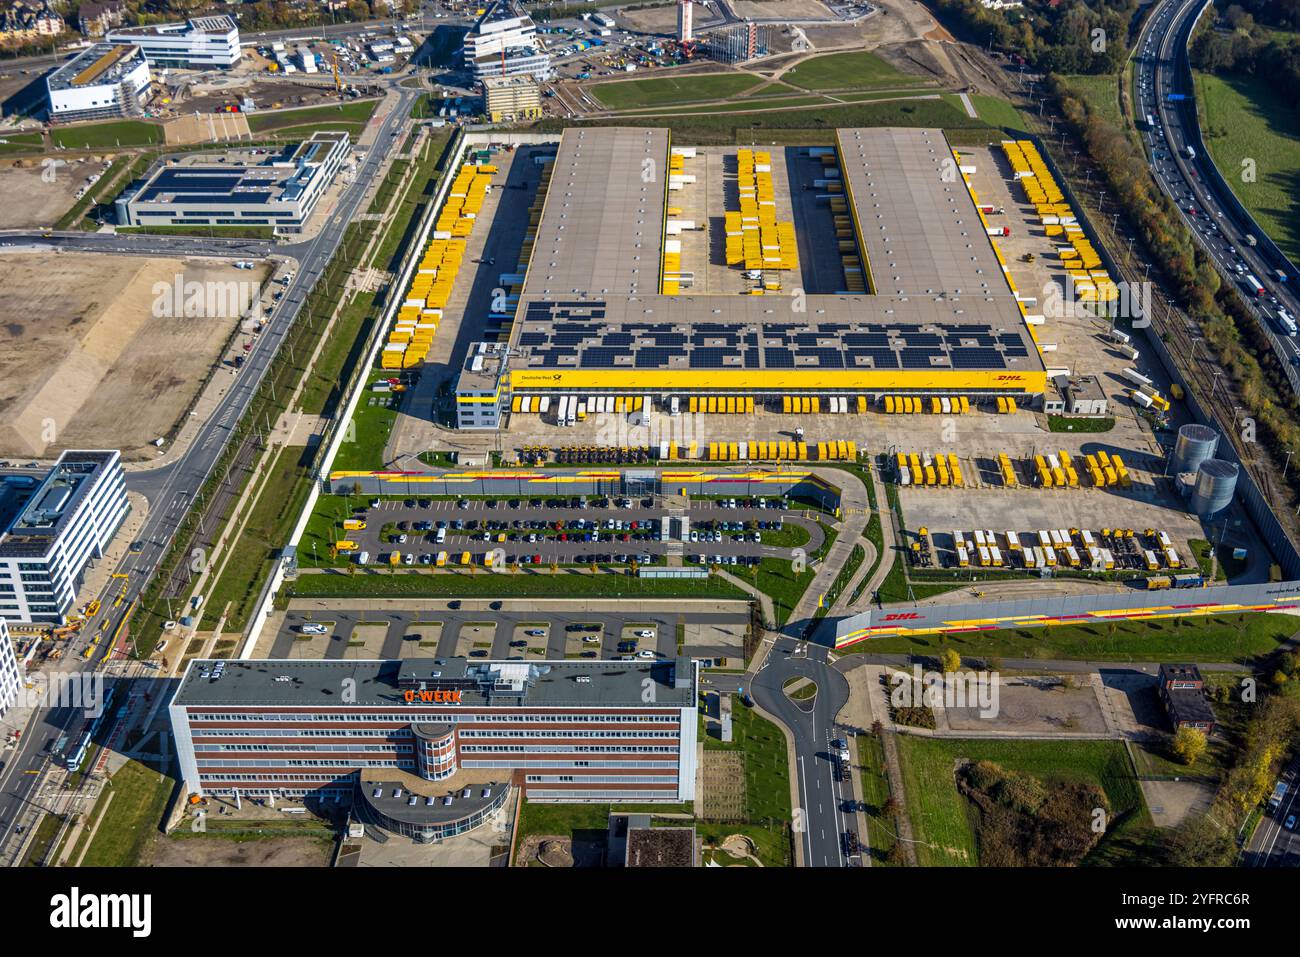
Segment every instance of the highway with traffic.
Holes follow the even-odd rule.
[[[1187,48],[1191,33],[1207,0],[1165,0],[1155,8],[1139,34],[1135,50],[1136,116],[1153,175],[1162,190],[1172,198],[1185,222],[1227,283],[1236,287],[1261,319],[1292,383],[1300,392],[1300,339],[1295,338],[1295,323],[1300,312],[1300,296],[1295,289],[1300,280],[1288,262],[1271,258],[1266,251],[1261,228],[1247,215],[1233,196],[1224,196],[1213,173],[1212,159],[1201,150],[1194,91],[1191,87]],[[1224,177],[1240,175],[1242,171],[1224,170]]]
[[[407,119],[419,91],[394,83],[395,97],[388,97],[371,121],[379,127],[350,185],[345,188],[326,223],[310,241],[280,246],[203,238],[91,235],[4,234],[4,241],[15,244],[121,252],[228,256],[234,258],[274,255],[292,259],[297,265],[294,277],[270,313],[265,331],[257,337],[236,379],[191,442],[177,458],[159,468],[127,472],[127,489],[148,498],[149,510],[134,544],[117,566],[99,597],[100,610],[84,623],[78,644],[63,659],[69,669],[97,669],[110,659],[116,637],[167,550],[196,493],[211,474],[303,305],[399,138],[394,134]],[[32,799],[42,777],[48,743],[81,718],[80,709],[36,709],[21,739],[0,770],[0,863],[12,863],[14,840],[44,813]],[[106,636],[88,661],[74,653],[99,634]]]

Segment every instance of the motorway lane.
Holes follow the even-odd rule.
[[[1198,153],[1193,160],[1186,155],[1189,136],[1195,138],[1195,101],[1187,84],[1187,41],[1204,0],[1165,0],[1147,20],[1136,44],[1137,114],[1143,120],[1149,116],[1156,120],[1155,129],[1142,135],[1153,174],[1162,190],[1173,198],[1183,218],[1227,282],[1241,290],[1249,306],[1259,314],[1295,385],[1296,365],[1300,365],[1300,345],[1278,322],[1278,307],[1285,308],[1293,317],[1300,314],[1300,298],[1291,286],[1299,277],[1291,277],[1292,282],[1278,282],[1272,273],[1275,268],[1289,269],[1285,264],[1268,261],[1260,247],[1250,247],[1246,235],[1262,236],[1259,226],[1237,220],[1233,202],[1216,194],[1204,172],[1211,159]],[[1266,290],[1263,297],[1254,297],[1244,292],[1244,274],[1236,269],[1237,265],[1256,277]],[[1170,103],[1167,98],[1170,93],[1188,94],[1188,101]]]
[[[152,503],[137,540],[143,544],[139,552],[128,552],[113,571],[128,576],[121,602],[116,602],[124,579],[109,579],[100,597],[103,609],[84,626],[76,650],[105,622],[104,634],[110,637],[148,581],[196,492],[214,468],[236,423],[243,414],[300,308],[360,205],[385,156],[397,140],[391,131],[403,122],[419,92],[402,88],[395,108],[378,121],[379,130],[355,176],[318,236],[293,248],[298,262],[297,274],[268,319],[267,327],[255,342],[234,384],[179,460],[157,469],[127,473],[127,489],[145,493]],[[78,712],[38,712],[31,734],[25,734],[0,774],[0,861],[16,831],[18,811],[29,808],[40,776],[24,773],[45,763],[42,752],[50,738],[80,720]],[[78,670],[98,670],[112,651],[107,637],[101,644],[102,656],[83,662],[70,642],[63,666]],[[178,250],[174,237],[165,241],[171,256]]]
[[[1282,779],[1288,783],[1288,794],[1277,811],[1268,811],[1259,823],[1245,852],[1244,863],[1252,867],[1300,867],[1300,828],[1286,829],[1284,823],[1292,814],[1300,818],[1300,755],[1293,758],[1283,775]]]
[[[800,809],[795,812],[796,830],[805,865],[816,867],[846,867],[849,863],[844,854],[843,835],[849,823],[843,810],[845,800],[855,799],[851,781],[839,782],[830,746],[832,738],[845,736],[836,730],[835,718],[849,698],[847,679],[827,664],[828,648],[783,637],[777,640],[753,680],[752,693],[757,704],[780,721],[792,733]],[[782,686],[793,676],[809,677],[819,689],[808,712],[785,695]],[[858,835],[865,845],[866,835]]]

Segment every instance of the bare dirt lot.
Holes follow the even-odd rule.
[[[9,229],[53,226],[74,203],[76,191],[85,184],[87,177],[103,171],[107,157],[89,157],[81,159],[58,159],[59,166],[42,165],[42,158],[21,159],[0,165],[0,194],[5,200],[0,206],[0,228]]]
[[[233,265],[214,262],[73,254],[61,255],[14,253],[1,259],[0,294],[6,303],[0,357],[0,455],[47,456],[66,448],[120,448],[127,459],[145,457],[152,439],[170,436],[218,360],[240,319],[229,292],[255,287],[266,279],[264,270],[236,270]],[[217,290],[196,316],[177,315],[169,297],[163,308],[158,308],[162,288],[174,288],[179,276],[182,290]]]
[[[813,20],[828,20],[833,21],[837,19],[831,10],[817,0],[735,0],[731,6],[736,15],[743,19],[754,19],[779,18],[792,21]]]
[[[245,841],[213,836],[171,836],[154,839],[146,853],[143,867],[326,867],[329,861],[330,845],[324,840],[302,837],[276,837]]]

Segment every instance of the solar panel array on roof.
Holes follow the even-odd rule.
[[[710,370],[783,370],[836,373],[879,371],[945,373],[967,370],[1010,373],[982,384],[1039,389],[1046,372],[968,193],[941,130],[889,129],[839,130],[837,135],[846,190],[860,228],[877,295],[809,295],[797,312],[786,296],[657,295],[665,215],[664,175],[669,153],[668,133],[662,130],[595,128],[565,130],[556,156],[512,334],[519,355],[512,363],[512,383],[557,388],[577,385],[581,379],[528,377],[529,369],[699,371],[695,387],[710,387]]]

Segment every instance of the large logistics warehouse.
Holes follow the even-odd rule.
[[[1046,389],[1046,370],[1025,313],[945,135],[937,129],[840,129],[835,148],[822,150],[843,186],[838,236],[846,265],[845,290],[829,294],[704,295],[692,292],[673,235],[672,188],[688,176],[693,148],[672,149],[667,129],[594,128],[565,130],[552,165],[513,324],[503,397],[620,394],[682,398],[719,394],[774,398],[793,395],[849,396],[859,407],[891,395],[1036,396]],[[793,251],[776,247],[793,239],[793,225],[770,222],[772,238],[745,248],[746,265],[792,267]],[[769,154],[744,154],[742,174],[770,165]],[[756,203],[775,205],[760,176]]]

